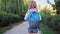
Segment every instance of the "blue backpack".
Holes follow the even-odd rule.
[[[40,21],[40,17],[41,19],[39,12],[37,11],[33,12],[30,12],[29,17],[28,15],[28,20],[31,21]]]

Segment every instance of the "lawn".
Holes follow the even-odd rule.
[[[7,31],[14,27],[15,26],[19,25],[20,24],[22,23],[20,22],[17,23],[8,25],[8,26],[1,28],[0,29],[0,34],[2,34]]]
[[[0,34],[4,33],[5,32],[13,27],[14,26],[11,25],[4,27],[0,29]]]
[[[47,27],[45,27],[47,26],[41,23],[40,26],[41,29],[39,30],[41,30],[43,34],[54,34],[54,32],[50,29]]]

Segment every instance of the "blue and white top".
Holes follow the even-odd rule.
[[[28,18],[30,14],[31,14],[32,10],[28,10],[24,18],[24,20],[28,20],[29,22]],[[32,12],[36,12],[37,11],[39,14],[39,18],[40,16],[39,20],[42,20],[41,17],[40,13],[38,12],[39,11],[35,10]],[[37,17],[37,16],[36,15],[36,17]],[[34,19],[33,18],[33,20],[34,20]]]

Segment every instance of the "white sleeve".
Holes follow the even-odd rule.
[[[29,13],[30,12],[27,12],[24,18],[24,20],[27,20]]]

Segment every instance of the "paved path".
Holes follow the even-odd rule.
[[[2,34],[29,34],[28,31],[27,27],[28,29],[28,23],[27,22],[23,22],[23,23],[19,25],[14,27],[8,31]],[[38,34],[41,34],[41,31],[39,31]]]

